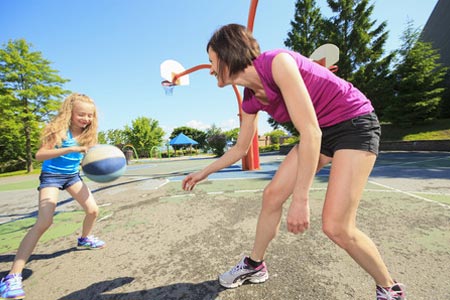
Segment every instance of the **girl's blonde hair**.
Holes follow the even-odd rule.
[[[58,113],[51,122],[46,125],[41,135],[41,140],[42,144],[47,144],[53,146],[61,146],[63,140],[67,138],[67,132],[70,128],[73,108],[76,103],[88,103],[94,105],[94,114],[91,123],[83,130],[82,134],[77,137],[77,142],[83,146],[94,146],[97,142],[97,137],[98,123],[97,112],[94,101],[89,97],[83,94],[72,93],[65,99],[60,108]]]

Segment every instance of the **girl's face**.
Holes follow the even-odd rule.
[[[219,61],[217,55],[217,54],[211,47],[208,49],[208,53],[210,64],[211,62],[210,75],[211,75],[215,76],[218,82],[219,83],[217,83],[219,87],[223,87],[228,84],[230,84],[225,81],[229,79],[228,78],[226,74],[228,74],[227,70],[223,70],[224,72],[222,73],[225,78],[221,78],[219,71]]]
[[[79,129],[84,130],[87,126],[91,124],[92,121],[95,116],[95,107],[93,104],[89,103],[81,102],[78,101],[73,104],[71,120],[71,128],[74,129]]]

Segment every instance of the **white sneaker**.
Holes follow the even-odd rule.
[[[224,273],[219,276],[219,282],[223,287],[230,288],[235,288],[240,286],[246,281],[253,283],[262,283],[266,281],[269,277],[266,265],[264,262],[258,267],[254,268],[246,263],[247,256],[244,256],[238,264],[228,271]]]
[[[379,286],[377,286],[376,290],[377,296],[377,300],[406,300],[406,294],[405,287],[403,284],[395,282],[396,283],[392,286],[388,288],[384,288]]]

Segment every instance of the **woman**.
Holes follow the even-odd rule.
[[[236,162],[246,154],[257,127],[257,112],[263,110],[280,123],[291,121],[301,136],[301,142],[290,151],[263,193],[262,207],[258,220],[254,245],[250,256],[244,258],[232,269],[219,276],[219,283],[226,288],[236,288],[246,281],[258,283],[268,279],[267,267],[263,261],[266,249],[278,230],[282,214],[282,206],[292,194],[292,199],[287,216],[287,229],[294,234],[303,233],[310,226],[309,192],[316,172],[326,165],[332,162],[322,216],[323,231],[331,240],[342,248],[375,280],[377,299],[406,299],[403,285],[395,282],[391,277],[374,243],[356,227],[356,212],[365,186],[377,156],[380,136],[380,126],[371,103],[360,91],[325,68],[297,53],[280,49],[260,53],[258,42],[244,26],[231,24],[221,28],[214,33],[207,46],[211,67],[210,73],[216,77],[220,88],[231,84],[245,87],[242,108],[243,112],[239,136],[236,144],[220,158],[200,171],[189,175],[182,182],[183,189],[189,191],[199,182],[211,174]]]

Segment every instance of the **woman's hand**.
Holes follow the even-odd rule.
[[[196,172],[188,175],[183,179],[182,184],[182,189],[186,191],[190,191],[194,188],[197,183],[205,179],[207,177],[201,172]]]
[[[297,200],[293,199],[291,203],[288,211],[287,220],[287,227],[288,231],[295,234],[302,233],[308,229],[310,224],[310,209],[308,200]]]

